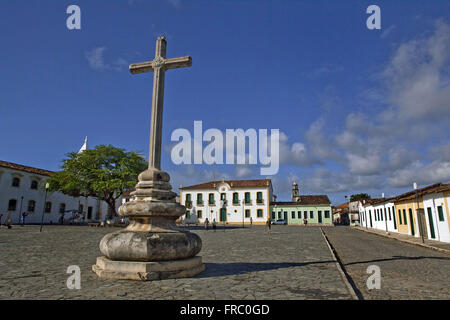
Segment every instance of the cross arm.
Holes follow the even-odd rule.
[[[166,59],[164,64],[166,69],[174,69],[179,68],[188,67],[192,66],[192,58],[189,56],[184,56],[186,57],[182,57],[172,58]]]

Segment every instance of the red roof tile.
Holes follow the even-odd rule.
[[[18,164],[8,162],[0,160],[0,167],[3,167],[16,170],[25,172],[38,174],[48,176],[52,175],[55,172],[42,169],[35,168]]]

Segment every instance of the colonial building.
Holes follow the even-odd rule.
[[[450,209],[449,205],[450,199],[450,184],[445,184],[428,193],[423,195],[423,204],[425,211],[425,215],[428,239],[446,242],[450,242]]]
[[[81,197],[77,198],[65,195],[60,192],[48,192],[46,201],[45,198],[45,186],[47,178],[54,172],[4,161],[0,161],[0,211],[3,215],[2,223],[6,217],[7,212],[10,211],[13,224],[19,223],[21,213],[25,212],[28,214],[25,219],[25,224],[36,224],[41,223],[42,215],[44,212],[44,223],[58,223],[62,215],[66,221],[82,222],[97,221],[104,219],[108,211],[108,207],[106,203],[93,197]]]
[[[327,195],[300,195],[297,183],[294,182],[292,188],[292,201],[288,202],[279,202],[275,201],[271,203],[271,221],[283,220],[290,225],[300,225],[304,223],[305,218],[307,221],[308,225],[329,225],[333,224],[332,215],[331,203]]]
[[[211,223],[215,219],[217,223],[236,224],[265,224],[269,218],[270,206],[270,201],[273,196],[273,191],[272,184],[270,179],[260,179],[258,180],[231,180],[213,181],[186,187],[180,187],[180,203],[185,206],[187,210],[185,215],[180,219],[186,223],[203,223],[207,217]]]
[[[384,198],[370,199],[365,200],[360,208],[361,224],[362,227],[371,228],[381,230],[388,232],[398,232],[398,227],[397,218],[395,214],[395,209],[394,202],[395,198],[386,198],[382,197]]]

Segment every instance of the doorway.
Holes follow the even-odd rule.
[[[432,209],[429,207],[428,209],[427,207],[428,216],[429,226],[430,228],[431,238],[434,239],[436,238],[434,229],[434,225],[432,213]]]
[[[318,211],[318,223],[322,223],[322,211]]]
[[[220,221],[222,222],[226,222],[227,218],[227,213],[225,208],[221,208],[220,211]]]

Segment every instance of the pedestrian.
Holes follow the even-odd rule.
[[[5,219],[5,223],[4,223],[8,228],[9,229],[13,228],[11,226],[11,211],[8,211],[7,215]]]
[[[252,227],[252,225],[253,220],[251,216],[250,218],[250,224]]]
[[[204,224],[204,226],[206,230],[207,232],[209,228],[209,220],[210,219],[206,218]]]
[[[266,231],[269,235],[271,232],[271,223],[270,218],[268,221],[267,219],[266,226],[267,228]]]
[[[2,224],[2,220],[3,214],[0,213],[0,228]]]
[[[212,226],[215,233],[216,230],[216,221],[217,220],[213,219]]]
[[[25,212],[23,212],[21,216],[21,226],[23,227],[25,224],[25,218],[28,214]]]
[[[304,226],[307,226],[307,220],[305,217],[303,220]]]

